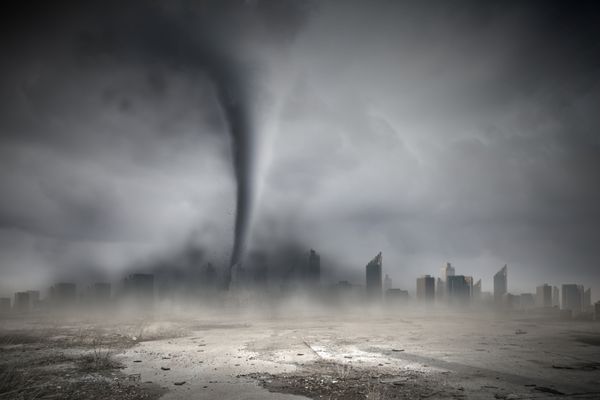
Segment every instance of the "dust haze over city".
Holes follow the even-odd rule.
[[[492,398],[594,398],[600,394],[600,280],[598,234],[600,194],[600,11],[594,2],[360,1],[274,0],[112,1],[25,3],[2,13],[0,80],[0,324],[0,399],[77,398],[170,399],[203,398],[293,399]]]

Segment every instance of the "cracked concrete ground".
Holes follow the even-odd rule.
[[[365,314],[262,319],[235,316],[225,317],[147,320],[137,327],[126,330],[121,323],[103,327],[103,331],[119,330],[128,344],[112,350],[111,359],[120,366],[118,372],[123,380],[137,382],[139,386],[152,385],[154,398],[171,399],[292,399],[296,398],[353,399],[419,398],[438,399],[464,398],[469,399],[600,398],[600,324],[582,321],[557,321],[437,311],[421,313],[369,317]],[[3,331],[15,328],[3,323]],[[34,351],[24,347],[21,351]]]

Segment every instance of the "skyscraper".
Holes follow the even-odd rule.
[[[451,262],[446,262],[441,268],[440,273],[441,271],[440,275],[445,282],[449,276],[454,276],[455,274],[455,268],[451,266]]]
[[[452,303],[466,303],[470,300],[472,288],[472,277],[468,277],[463,275],[449,275],[446,284],[448,301]]]
[[[381,299],[382,295],[382,254],[380,251],[377,256],[369,262],[366,266],[366,286],[367,296],[372,299]]]
[[[537,287],[536,290],[536,306],[541,307],[552,307],[552,288],[549,284],[544,284]]]
[[[422,301],[430,302],[434,300],[435,296],[435,278],[429,275],[424,275],[424,276],[417,278],[417,300]]]
[[[503,295],[507,292],[507,265],[505,264],[503,268],[502,268],[495,274],[493,279],[494,281],[494,300],[496,304],[501,304]]]
[[[563,284],[561,291],[562,297],[562,301],[561,308],[566,310],[570,310],[574,313],[578,313],[582,311],[583,301],[583,286],[575,284]]]

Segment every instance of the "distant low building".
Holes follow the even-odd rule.
[[[67,306],[72,306],[76,304],[77,300],[77,291],[76,284],[67,282],[61,282],[57,283],[50,288],[50,299],[53,305],[62,307]]]
[[[393,283],[391,278],[390,278],[388,274],[385,274],[384,282],[383,284],[383,288],[384,292],[385,292],[393,287]]]
[[[537,307],[542,307],[546,308],[548,307],[552,307],[553,304],[552,299],[552,286],[546,284],[536,287],[536,298],[535,302]]]
[[[9,298],[0,298],[0,313],[9,313],[11,309],[11,299]]]
[[[404,290],[396,288],[390,288],[392,289],[388,289],[385,293],[385,299],[386,303],[392,304],[397,303],[405,303],[407,302],[409,298],[409,294],[407,290]]]
[[[594,305],[594,320],[596,321],[600,321],[600,301],[597,301]]]
[[[14,295],[14,303],[13,307],[14,311],[23,313],[24,312],[29,312],[31,309],[30,293],[28,292],[16,292]]]

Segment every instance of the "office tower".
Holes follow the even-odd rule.
[[[507,265],[503,265],[505,266],[497,272],[494,276],[493,281],[494,279],[494,299],[497,305],[502,303],[503,295],[507,293]]]
[[[451,266],[451,262],[447,262],[441,267],[440,274],[441,278],[446,282],[448,277],[450,276],[454,276],[455,274],[455,268]]]
[[[392,288],[393,284],[392,279],[386,274],[385,276],[383,285],[384,291],[385,292],[390,289]]]
[[[584,311],[586,311],[591,310],[592,306],[591,297],[591,288],[589,288],[585,290],[583,294],[583,302],[582,307]]]
[[[559,307],[560,305],[560,300],[559,289],[557,286],[553,286],[552,289],[552,306],[555,307]]]
[[[430,302],[434,300],[435,296],[435,278],[429,275],[424,275],[424,276],[417,278],[417,300],[422,301]]]
[[[366,266],[366,286],[367,296],[372,299],[381,299],[382,295],[382,254],[380,251],[377,256],[369,262]]]
[[[549,284],[544,284],[537,287],[536,290],[536,306],[541,307],[551,307],[553,303],[552,294],[552,288]]]
[[[0,298],[0,313],[6,313],[10,312],[11,306],[11,299],[9,298]]]
[[[437,296],[440,300],[447,299],[447,288],[448,276],[455,276],[455,268],[451,266],[451,262],[447,262],[440,268],[440,279],[438,279]]]
[[[77,299],[76,290],[76,286],[74,283],[62,282],[54,285],[50,288],[50,297],[51,301],[54,305],[61,306],[74,305]]]
[[[473,283],[472,293],[472,297],[474,301],[480,302],[482,297],[481,280],[480,278],[474,285]]]
[[[594,320],[596,321],[600,321],[600,301],[597,301],[594,305]]]
[[[29,292],[16,292],[14,295],[14,310],[17,312],[26,312],[30,311],[31,307],[30,296]]]
[[[311,249],[309,255],[308,261],[307,276],[307,282],[313,285],[319,284],[320,278],[320,256],[315,250]]]
[[[451,275],[447,277],[446,287],[448,300],[452,303],[466,303],[470,300],[472,289],[472,277],[467,277],[463,275]]]
[[[582,311],[583,299],[583,286],[575,284],[562,284],[562,297],[561,308],[567,310],[571,310],[574,314],[578,313]]]

